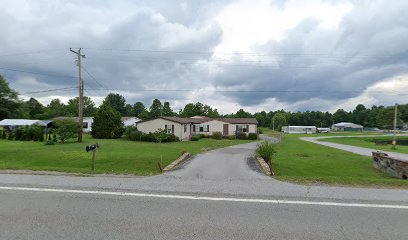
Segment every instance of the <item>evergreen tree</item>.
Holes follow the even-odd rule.
[[[150,118],[156,118],[162,116],[163,112],[162,113],[163,109],[162,103],[158,99],[154,99],[152,104],[149,110],[150,110]]]
[[[113,93],[109,93],[105,98],[103,102],[103,104],[109,104],[112,108],[116,110],[123,116],[125,116],[127,113],[126,105],[126,101],[123,95]]]
[[[162,115],[165,116],[174,116],[175,114],[170,107],[170,103],[168,102],[164,102],[163,106]]]
[[[121,119],[121,115],[118,111],[114,109],[108,104],[102,104],[96,112],[92,126],[91,135],[95,138],[109,139],[114,138],[119,138],[123,135],[124,131],[124,127],[123,123]]]

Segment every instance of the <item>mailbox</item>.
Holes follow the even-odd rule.
[[[93,144],[95,145],[90,145],[86,146],[86,150],[87,152],[92,151],[93,151],[100,146],[97,144]]]

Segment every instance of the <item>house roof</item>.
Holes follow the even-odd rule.
[[[132,119],[136,120],[136,122],[141,121],[139,118],[135,117],[121,117],[122,122],[123,121],[126,121]]]
[[[161,119],[163,119],[174,122],[182,124],[199,124],[215,120],[224,122],[232,124],[256,124],[258,123],[256,119],[254,118],[219,118],[199,117],[186,118],[171,116],[162,116]]]
[[[341,123],[337,123],[332,126],[337,127],[348,127],[359,128],[363,128],[363,126],[361,125],[349,122],[339,122]]]
[[[0,121],[0,126],[26,126],[37,125],[44,126],[47,124],[39,120],[38,120],[20,119],[4,119]]]

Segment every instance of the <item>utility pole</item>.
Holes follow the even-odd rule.
[[[395,149],[396,147],[396,133],[397,117],[397,102],[395,105],[394,116],[393,131],[392,149]]]
[[[84,82],[83,84],[81,69],[82,71],[81,64],[81,59],[86,57],[84,56],[86,55],[81,54],[81,48],[78,49],[78,51],[75,51],[70,48],[70,51],[76,54],[77,54],[78,77],[79,83],[79,109],[78,118],[80,127],[78,137],[78,142],[82,142],[83,128],[83,119],[84,101],[83,97],[84,87]]]

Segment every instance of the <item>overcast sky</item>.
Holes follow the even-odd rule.
[[[149,107],[153,98],[170,102],[174,110],[178,110],[187,103],[199,101],[215,107],[222,113],[234,112],[241,108],[251,112],[283,109],[293,111],[315,110],[334,111],[340,107],[351,111],[359,102],[368,106],[407,103],[408,75],[408,1],[400,0],[221,0],[172,1],[168,0],[90,1],[72,0],[2,0],[0,7],[0,72],[23,97],[34,97],[47,105],[52,98],[60,98],[65,102],[70,98],[77,96],[77,89],[70,89],[78,84],[75,56],[68,48],[83,48],[83,78],[85,82],[85,94],[98,103],[111,91],[124,95],[128,103],[143,102]],[[36,91],[62,89],[41,93]]]

